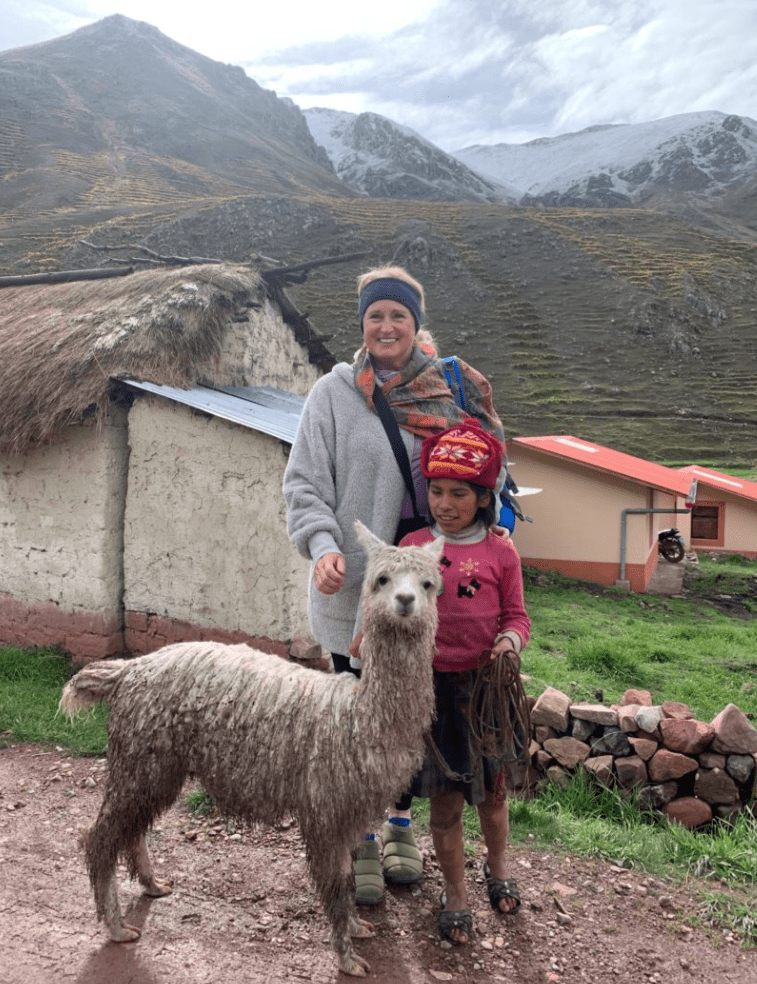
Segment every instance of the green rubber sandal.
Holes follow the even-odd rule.
[[[374,840],[366,840],[358,853],[354,868],[355,878],[355,903],[361,905],[376,905],[384,899],[384,881],[378,843]]]
[[[387,882],[402,885],[413,884],[422,880],[423,874],[423,860],[415,840],[412,826],[402,827],[387,820],[382,827],[383,855],[383,875]]]

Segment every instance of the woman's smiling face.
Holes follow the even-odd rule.
[[[366,310],[363,319],[363,333],[365,346],[379,369],[398,370],[403,369],[411,357],[415,336],[415,322],[411,311],[401,303],[387,299],[374,301]]]

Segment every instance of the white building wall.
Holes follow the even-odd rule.
[[[510,451],[517,465],[511,470],[519,485],[540,487],[542,492],[521,499],[523,510],[533,518],[533,523],[517,522],[512,538],[522,557],[549,560],[557,558],[569,562],[615,563],[619,562],[621,511],[628,508],[646,508],[650,506],[646,487],[576,466],[568,462],[557,462],[516,445]],[[627,523],[633,524],[627,545],[629,563],[645,563],[649,550],[649,519],[645,516],[630,516]],[[638,531],[643,529],[643,536],[638,536]]]
[[[236,386],[273,386],[305,397],[322,373],[320,369],[309,362],[307,350],[295,340],[293,332],[283,324],[278,308],[266,299],[259,309],[250,309],[249,320],[232,325],[226,334],[222,355],[222,368],[213,374],[213,380],[217,385]]]
[[[757,509],[754,504],[746,500],[731,496],[721,494],[720,498],[724,501],[726,506],[725,539],[724,547],[726,551],[744,554],[748,556],[754,556],[757,551]],[[709,489],[703,489],[704,497],[713,492]],[[717,496],[712,494],[713,500]]]
[[[129,414],[130,471],[126,507],[124,560],[126,611],[154,613],[197,625],[283,640],[308,631],[307,612],[308,565],[295,551],[286,534],[286,508],[281,489],[289,446],[272,437],[179,406],[161,397],[138,397]]]
[[[72,425],[58,432],[53,443],[18,455],[0,457],[0,591],[31,603],[51,601],[65,611],[117,612],[120,603],[122,542],[121,527],[127,467],[126,422],[124,410],[112,406],[97,425]]]

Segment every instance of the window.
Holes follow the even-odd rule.
[[[707,541],[714,544],[722,544],[723,540],[724,510],[722,504],[711,504],[707,505],[695,505],[692,510],[691,527],[691,540]]]

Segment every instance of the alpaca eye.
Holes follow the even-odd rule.
[[[386,585],[389,581],[388,576],[382,575],[377,578],[377,584],[382,587]]]
[[[430,581],[431,580],[427,580],[423,582],[423,584],[424,590],[428,591],[429,590],[433,587],[434,582]]]

